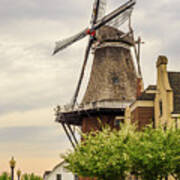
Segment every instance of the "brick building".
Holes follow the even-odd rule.
[[[139,129],[147,124],[152,123],[155,128],[156,127],[160,125],[164,126],[164,128],[170,127],[171,126],[180,127],[180,92],[180,72],[171,72],[167,71],[167,65],[168,61],[166,57],[164,56],[159,56],[159,57],[156,64],[157,70],[157,81],[156,85],[151,85],[146,89],[142,93],[130,106],[131,120],[131,122],[137,122]]]

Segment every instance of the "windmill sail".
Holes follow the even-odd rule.
[[[107,25],[117,28],[123,24],[128,20],[132,13],[133,9],[134,8],[131,8],[127,10],[123,13],[119,15],[108,23],[107,24]]]
[[[95,34],[93,33],[96,29],[97,30],[104,25],[105,25],[121,14],[125,13],[126,12],[134,6],[136,2],[135,0],[129,0],[129,1],[112,12],[102,18],[95,23],[97,24],[93,24],[91,28],[89,29],[87,28],[79,33],[71,37],[61,41],[56,42],[56,46],[54,51],[53,54],[55,54],[59,51],[63,49],[77,41],[83,38],[87,35],[89,34],[91,35]],[[122,18],[122,22],[127,19]]]
[[[61,50],[64,49],[72,44],[77,41],[83,38],[87,35],[88,28],[85,29],[79,33],[69,38],[62,40],[56,42],[56,46],[54,51],[53,54],[55,54]]]
[[[106,7],[107,3],[106,0],[101,0],[100,2],[98,15],[97,20],[98,20],[105,16],[106,11]]]
[[[95,22],[94,21],[94,18],[96,22],[97,21],[103,17],[104,15],[105,17],[106,6],[107,2],[106,4],[106,0],[95,0],[94,3],[93,7],[93,11],[91,19],[91,24],[92,26]]]
[[[101,19],[98,21],[97,22],[94,26],[95,31],[96,30],[104,25],[105,25],[110,22],[115,18],[126,12],[134,6],[136,2],[135,0],[129,0],[128,2],[118,8],[112,12],[105,16]]]

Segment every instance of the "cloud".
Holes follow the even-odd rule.
[[[2,147],[1,148],[1,153],[10,152],[13,154],[20,154],[23,156],[27,154],[32,157],[41,157],[48,156],[54,154],[59,151],[60,153],[62,145],[64,150],[71,147],[69,142],[67,144],[66,141],[68,141],[68,140],[65,134],[60,128],[51,126],[17,126],[15,127],[8,127],[0,128],[0,142]],[[46,150],[43,153],[42,150]]]
[[[13,142],[33,145],[36,146],[43,146],[46,145],[48,150],[49,149],[56,148],[56,146],[60,143],[58,142],[63,142],[63,141],[66,137],[64,133],[60,127],[59,129],[57,124],[57,126],[44,126],[40,125],[42,126],[22,126],[10,127],[6,127],[0,128],[0,142],[5,143],[13,143]],[[47,145],[49,144],[51,146],[47,146]]]
[[[66,19],[73,18],[79,18],[79,16],[84,16],[82,15],[89,13],[84,9],[88,7],[88,5],[91,6],[91,4],[83,1],[84,0],[80,0],[79,3],[72,1],[55,0],[52,2],[53,1],[43,0],[45,1],[39,0],[34,0],[30,1],[26,0],[20,0],[15,3],[11,3],[13,2],[9,0],[2,0],[1,3],[0,14],[2,19],[6,20],[19,19],[19,20],[24,19],[30,20],[35,18],[42,19],[64,20]]]
[[[23,111],[4,113],[0,115],[1,125],[0,123],[0,128],[6,127],[27,126],[53,126],[55,125],[54,121],[55,119],[55,113],[53,110],[54,106],[45,108],[38,109],[40,108],[27,111]]]
[[[0,94],[1,100],[0,105],[1,109],[0,112],[17,111],[29,110],[33,108],[37,108],[46,107],[50,105],[55,104],[62,103],[68,101],[72,98],[73,89],[75,89],[75,86],[83,59],[83,54],[79,54],[79,47],[83,49],[82,44],[76,44],[79,46],[71,49],[69,51],[65,50],[61,56],[56,56],[52,57],[50,53],[53,48],[49,46],[48,42],[25,44],[21,42],[4,42],[1,46],[0,53],[1,55],[0,60],[0,64],[3,69],[4,70],[0,72],[0,76],[2,84],[0,90]],[[66,91],[64,91],[64,87],[66,87]]]

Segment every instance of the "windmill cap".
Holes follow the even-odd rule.
[[[98,31],[97,36],[96,36],[98,40],[102,42],[106,41],[110,42],[113,41],[111,42],[117,41],[127,43],[129,45],[133,45],[133,41],[132,37],[131,37],[128,35],[127,35],[123,32],[113,27],[108,26],[105,26],[101,27]]]

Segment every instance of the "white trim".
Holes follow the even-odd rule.
[[[120,47],[130,50],[131,46],[125,43],[121,42],[103,42],[103,43],[95,47],[95,49],[98,49],[106,47]]]
[[[155,90],[146,90],[144,91],[148,94],[156,94],[158,92]]]
[[[61,110],[60,111],[61,113],[65,113],[84,110],[90,110],[102,108],[105,108],[122,109],[120,108],[124,109],[129,106],[130,106],[132,102],[131,101],[127,101],[116,100],[112,101],[109,101],[95,102],[87,104],[76,105],[72,110],[72,106],[70,105],[61,106]]]
[[[172,114],[172,117],[175,118],[180,118],[180,114]]]
[[[135,101],[134,105],[133,103],[132,106],[130,107],[131,113],[133,111],[138,107],[154,107],[154,101]]]

